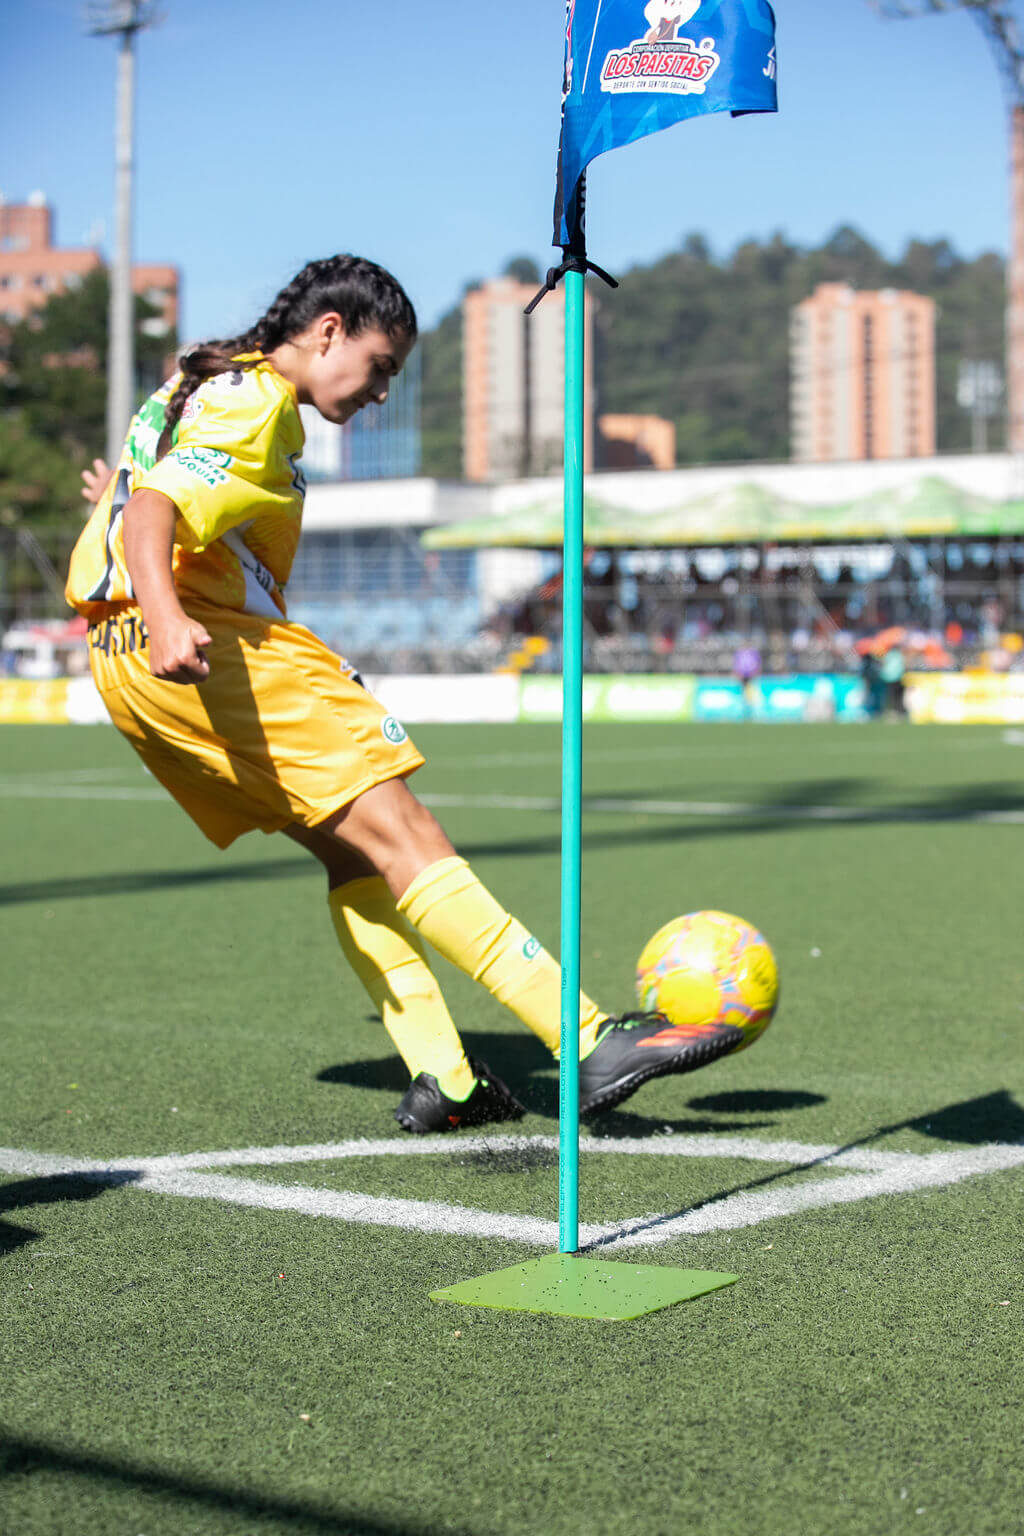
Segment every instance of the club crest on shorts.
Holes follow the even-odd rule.
[[[704,94],[707,83],[721,64],[714,38],[706,37],[698,43],[679,35],[679,28],[688,24],[701,8],[704,0],[649,0],[642,10],[649,29],[627,47],[612,49],[606,56],[601,70],[600,89],[605,93],[650,92],[685,94]]]
[[[381,721],[381,731],[386,740],[395,746],[407,741],[407,732],[401,723],[392,715],[388,715]]]

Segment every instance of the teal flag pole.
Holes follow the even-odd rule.
[[[581,219],[573,249],[567,249],[562,267],[549,273],[544,293],[564,277],[565,296],[562,793],[561,892],[561,985],[559,1107],[558,1251],[434,1291],[430,1297],[438,1302],[574,1318],[631,1320],[735,1283],[734,1274],[594,1259],[579,1253],[579,1080],[583,647],[585,292],[586,270],[601,271],[585,259]]]
[[[579,1120],[579,1041],[580,1007],[582,723],[583,636],[583,470],[585,342],[585,272],[570,270],[565,275],[564,476],[563,582],[563,685],[561,826],[561,1001],[559,1139],[559,1252],[574,1253],[578,1250]]]

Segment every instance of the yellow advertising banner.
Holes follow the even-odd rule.
[[[909,716],[914,723],[993,724],[1015,725],[1024,724],[1024,672],[998,673],[987,671],[966,671],[959,673],[908,673],[905,679],[905,702]]]
[[[68,690],[69,682],[67,678],[41,680],[16,678],[0,680],[0,723],[35,723],[48,724],[68,722]]]

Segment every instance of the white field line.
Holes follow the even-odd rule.
[[[687,763],[702,758],[720,759],[725,750],[721,744],[696,745],[692,735],[677,746],[645,749],[640,745],[629,748],[584,748],[585,764],[597,762],[643,762],[665,760]],[[919,750],[920,741],[913,732],[907,734],[869,729],[862,731],[854,724],[844,728],[843,742],[815,743],[815,755],[840,755],[845,758],[862,750],[873,756]],[[561,763],[560,749],[512,751],[461,756],[430,753],[427,765],[458,766],[519,766],[524,764]],[[965,739],[943,740],[942,752],[972,751],[999,745],[1024,745],[1024,730],[1007,730],[995,735],[981,726],[972,726],[971,731],[976,733]],[[789,753],[792,744],[788,738],[759,734],[756,749],[758,759],[775,751]],[[706,722],[705,727],[711,742],[715,741],[716,724]]]
[[[156,786],[121,787],[101,784],[54,783],[10,780],[0,782],[0,797],[15,799],[25,798],[50,800],[67,799],[78,800],[145,801],[164,802],[169,805],[174,803],[166,791]]]
[[[0,1148],[0,1173],[32,1177],[79,1174],[112,1185],[176,1197],[210,1199],[251,1208],[289,1211],[359,1224],[472,1237],[495,1237],[532,1246],[553,1246],[559,1237],[556,1222],[445,1204],[281,1184],[192,1171],[200,1163],[204,1166],[265,1166],[371,1157],[459,1154],[537,1149],[556,1151],[555,1137],[476,1137],[462,1139],[355,1141],[290,1147],[244,1148],[106,1163]],[[739,1190],[683,1212],[649,1216],[615,1224],[580,1227],[581,1246],[592,1248],[643,1247],[697,1234],[733,1230],[811,1210],[887,1195],[894,1196],[949,1186],[977,1176],[1024,1166],[1024,1145],[999,1144],[923,1155],[744,1138],[670,1136],[619,1141],[587,1139],[580,1144],[584,1153],[720,1158],[782,1164],[782,1176],[824,1163],[841,1175],[782,1188]]]
[[[542,1150],[558,1153],[557,1136],[478,1136],[397,1138],[374,1140],[356,1139],[340,1142],[291,1146],[255,1147],[171,1155],[143,1159],[130,1165],[153,1174],[199,1168],[257,1166],[265,1167],[361,1158],[455,1155]],[[830,1166],[868,1171],[891,1170],[918,1165],[921,1155],[825,1144],[818,1145],[787,1141],[767,1141],[755,1138],[685,1135],[665,1135],[648,1138],[582,1138],[580,1153],[698,1158],[726,1158],[806,1166],[827,1161]]]
[[[470,1237],[494,1237],[531,1246],[554,1247],[558,1241],[558,1224],[554,1221],[429,1202],[318,1189],[302,1185],[281,1185],[255,1180],[177,1170],[147,1171],[154,1164],[166,1164],[170,1159],[141,1159],[110,1163],[0,1148],[0,1173],[33,1178],[77,1175],[133,1190],[187,1198],[210,1199],[260,1210],[282,1210],[358,1224]],[[589,1244],[611,1234],[605,1228],[581,1227],[581,1241]]]
[[[259,1209],[293,1211],[310,1216],[331,1218],[349,1223],[470,1237],[488,1237],[537,1246],[555,1246],[559,1238],[556,1221],[497,1213],[434,1202],[366,1195],[353,1192],[316,1189],[307,1186],[275,1184],[220,1175],[183,1172],[145,1175],[133,1187],[162,1194],[208,1199]],[[604,1236],[604,1232],[589,1227],[583,1240],[590,1243]]]
[[[585,813],[699,818],[762,817],[782,821],[821,821],[841,823],[948,820],[952,822],[1024,824],[1024,810],[991,811],[980,809],[947,814],[940,805],[933,807],[800,805],[771,802],[741,802],[604,796],[583,798]],[[25,777],[0,777],[0,798],[131,801],[171,804],[170,796],[156,784],[101,783],[119,775],[123,770],[75,769]],[[562,801],[558,795],[534,796],[504,794],[479,795],[427,793],[419,797],[426,805],[440,809],[490,809],[559,814]],[[434,759],[438,762],[495,766],[559,760],[558,753],[484,754],[464,759]],[[651,752],[620,750],[596,751],[587,755],[587,761],[647,761],[654,757],[685,760],[693,756],[693,752],[661,748]],[[1006,743],[1024,742],[1024,732],[1005,731],[1001,738]]]
[[[1024,1147],[993,1145],[961,1152],[928,1154],[916,1158],[917,1168],[892,1169],[801,1184],[787,1189],[741,1191],[674,1217],[649,1217],[635,1224],[632,1231],[600,1240],[600,1246],[617,1247],[648,1246],[691,1235],[741,1228],[811,1210],[887,1195],[894,1196],[949,1186],[979,1175],[1024,1166]]]
[[[717,802],[607,797],[583,798],[583,814],[648,815],[669,818],[764,818],[775,821],[818,821],[855,824],[869,822],[924,822],[1024,824],[1024,810],[991,811],[980,809],[946,813],[939,805],[932,809],[892,806],[787,805],[770,802]],[[172,805],[171,797],[159,787],[128,787],[0,781],[0,798],[21,799],[154,802]],[[558,796],[422,794],[418,797],[426,806],[439,809],[500,810],[558,814],[562,806]]]
[[[169,799],[156,785],[140,797],[132,786],[125,784],[125,769],[106,767],[52,770],[25,776],[0,776],[0,796],[44,797],[48,794],[73,798],[87,798],[71,792],[84,785],[109,786],[112,798],[117,798],[113,791],[122,789],[131,791],[125,798]],[[696,746],[691,739],[679,747],[588,748],[585,753],[585,763],[674,761],[687,764],[697,759],[722,757],[721,745]],[[550,764],[556,766],[561,762],[560,749],[450,756],[443,753],[430,754],[429,766],[484,767]],[[852,728],[842,743],[830,743],[816,747],[819,754],[849,756],[864,748],[875,756],[879,751],[896,752],[914,749],[914,739],[900,734],[875,731],[853,734]],[[974,751],[995,745],[1024,746],[1024,729],[1005,728],[997,736],[986,733],[978,726],[976,736],[943,742],[943,754],[956,750]],[[789,750],[788,739],[762,737],[757,748],[759,758],[777,748]],[[713,734],[715,726],[706,727]]]
[[[70,791],[86,785],[106,785],[112,790],[147,787],[153,790],[152,798],[168,798],[156,785],[141,786],[128,783],[129,778],[140,779],[140,769],[132,774],[123,767],[109,767],[51,770],[30,775],[0,775],[0,794],[44,796],[46,785]],[[548,765],[557,768],[561,761],[560,749],[545,750],[511,751],[454,756],[441,753],[429,755],[429,766],[468,768],[506,766],[512,768],[527,766]],[[586,763],[643,763],[656,761],[689,762],[696,758],[721,756],[722,748],[696,747],[671,747],[593,748],[586,751]]]
[[[125,779],[126,775],[124,768],[112,768],[108,766],[89,768],[85,767],[76,769],[66,767],[34,773],[30,776],[32,781],[41,783],[48,782],[69,783],[78,782],[114,782]],[[136,767],[133,777],[138,778],[144,770]],[[17,781],[18,775],[12,776]]]
[[[969,810],[948,814],[939,805],[933,809],[893,806],[786,805],[769,802],[718,802],[583,796],[583,813],[643,814],[667,817],[764,817],[781,820],[848,822],[905,821],[926,821],[1024,823],[1024,810],[997,811]],[[561,810],[561,799],[554,796],[468,795],[425,794],[419,797],[426,805],[438,808],[501,809],[555,813]]]
[[[128,1162],[109,1163],[92,1159],[71,1158],[55,1154],[37,1153],[27,1150],[0,1148],[0,1173],[31,1178],[51,1177],[66,1174],[89,1174],[106,1175],[133,1169],[139,1165]]]
[[[459,756],[431,753],[427,765],[453,767],[504,766],[515,767],[544,764],[559,765],[561,761],[560,749],[547,750],[515,751]],[[604,762],[687,761],[696,756],[721,756],[722,749],[694,749],[676,746],[647,749],[640,747],[617,749],[587,749],[585,755],[587,763]]]

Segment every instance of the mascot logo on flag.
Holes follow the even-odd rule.
[[[676,41],[679,27],[689,22],[700,7],[701,0],[650,0],[643,12],[650,28],[644,40],[648,43],[668,41]]]
[[[705,38],[698,45],[685,37],[679,37],[679,29],[691,21],[700,8],[703,0],[648,0],[643,12],[649,31],[626,48],[613,49],[606,56],[601,72],[600,89],[608,93],[643,92],[671,92],[681,94],[703,94],[709,81],[722,61],[715,48],[715,38]]]

